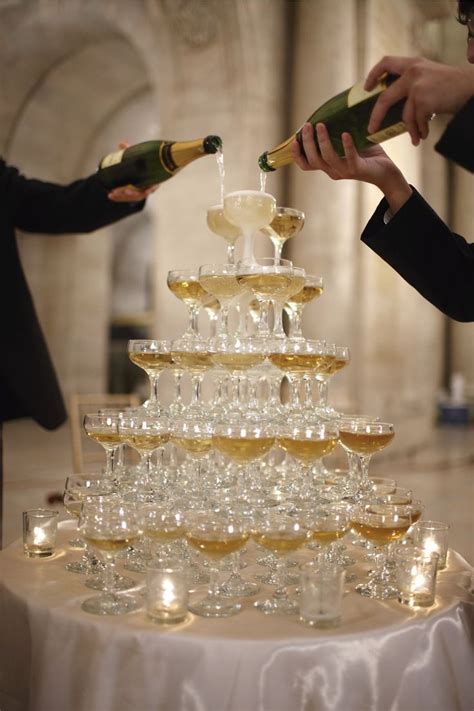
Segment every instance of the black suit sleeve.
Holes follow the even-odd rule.
[[[474,321],[474,244],[469,244],[459,235],[452,232],[415,189],[410,198],[388,223],[384,224],[383,217],[388,207],[386,200],[382,200],[363,231],[361,239],[389,264],[424,297],[445,314],[456,320],[466,322]]]
[[[34,179],[28,179],[21,175],[17,169],[3,164],[1,175],[1,189],[14,225],[22,231],[54,234],[65,233],[84,233],[91,232],[115,221],[139,211],[143,208],[144,202],[134,203],[116,203],[107,198],[107,191],[95,175],[64,186]]]
[[[450,122],[435,147],[444,157],[453,161],[471,172],[474,172],[474,97],[472,97],[454,117]]]

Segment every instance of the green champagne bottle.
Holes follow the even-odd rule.
[[[315,126],[320,122],[326,125],[333,146],[338,155],[345,156],[341,138],[343,132],[351,133],[355,146],[359,152],[372,145],[389,139],[406,131],[406,127],[402,119],[402,115],[405,99],[399,101],[390,107],[385,116],[379,131],[368,136],[367,127],[373,107],[380,94],[394,81],[398,78],[397,75],[385,74],[374,89],[369,92],[364,90],[362,81],[332,98],[321,106],[309,117],[308,122]],[[291,151],[291,143],[297,139],[303,151],[301,128],[284,142],[271,150],[265,152],[259,157],[258,162],[263,171],[268,172],[293,162]],[[317,146],[317,138],[315,133],[315,141]]]
[[[222,141],[219,136],[209,135],[202,139],[183,141],[153,140],[140,143],[107,155],[99,162],[98,177],[108,190],[130,184],[139,188],[145,188],[166,181],[191,162],[207,154],[214,154],[222,148]]]

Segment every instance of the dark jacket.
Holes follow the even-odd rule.
[[[412,196],[386,225],[383,218],[388,206],[386,199],[382,200],[363,231],[361,239],[389,264],[424,297],[445,314],[456,320],[466,322],[474,321],[474,244],[468,244],[463,237],[452,232],[415,189]],[[445,157],[450,158],[470,171],[474,171],[474,96],[451,121],[436,147]]]
[[[115,203],[108,199],[106,191],[95,175],[65,186],[25,178],[17,170],[0,159],[0,295],[2,312],[2,344],[0,352],[0,422],[21,417],[31,417],[47,429],[52,429],[65,422],[66,413],[58,382],[38,320],[30,293],[20,261],[15,233],[16,228],[29,232],[53,234],[90,232],[141,210],[144,203]]]

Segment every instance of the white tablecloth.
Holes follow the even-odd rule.
[[[336,711],[472,711],[474,704],[474,601],[468,592],[470,568],[460,556],[450,550],[448,570],[439,573],[436,604],[431,608],[413,611],[394,601],[381,602],[363,598],[353,592],[344,597],[342,626],[331,630],[315,630],[302,625],[296,618],[264,615],[252,608],[252,600],[245,601],[243,613],[228,619],[208,619],[191,616],[187,622],[166,629],[147,620],[144,610],[118,617],[99,617],[82,612],[80,603],[94,592],[84,587],[84,577],[64,571],[64,564],[78,556],[65,545],[70,532],[64,526],[60,531],[59,549],[52,559],[34,560],[24,558],[20,541],[0,553],[0,711]]]

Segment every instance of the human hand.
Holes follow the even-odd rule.
[[[450,66],[418,57],[410,58],[406,57],[386,56],[373,67],[367,76],[364,88],[369,91],[374,88],[382,75],[386,72],[400,76],[379,97],[373,109],[368,126],[369,133],[374,133],[379,129],[388,109],[399,100],[406,97],[402,118],[406,125],[412,141],[415,146],[428,135],[429,127],[428,123],[433,114],[442,113],[455,114],[474,93],[474,68],[470,67]]]
[[[130,185],[116,187],[108,193],[108,198],[115,202],[139,202],[144,200],[158,188],[158,185],[154,185],[143,189]],[[128,142],[122,142],[118,144],[120,149],[125,149],[129,147]]]
[[[303,126],[302,133],[304,156],[297,140],[292,143],[292,153],[295,163],[303,170],[320,170],[326,173],[332,180],[351,179],[361,181],[376,185],[384,194],[389,204],[393,214],[407,201],[411,194],[412,190],[399,169],[379,145],[370,146],[360,154],[357,151],[350,133],[344,132],[341,136],[345,154],[344,158],[339,156],[332,145],[326,126],[319,122],[316,127],[319,151],[314,140],[314,132],[311,124],[307,123]]]
[[[319,151],[314,139],[313,125],[307,123],[303,126],[302,133],[304,155],[297,141],[292,143],[292,153],[295,163],[303,170],[320,170],[326,173],[332,180],[351,179],[358,180],[378,185],[392,168],[398,170],[395,165],[379,145],[370,146],[360,155],[357,151],[350,133],[344,132],[341,137],[345,153],[344,157],[339,156],[332,145],[326,126],[322,123],[316,124],[316,133],[319,147]]]

